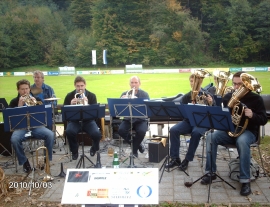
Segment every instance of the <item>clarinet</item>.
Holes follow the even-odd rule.
[[[95,168],[101,168],[100,155],[99,151],[97,151],[97,159],[96,163]]]

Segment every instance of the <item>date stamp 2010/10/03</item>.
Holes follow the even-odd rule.
[[[9,182],[9,186],[10,190],[12,188],[16,189],[17,188],[37,188],[35,189],[44,188],[52,188],[52,183],[50,182]]]

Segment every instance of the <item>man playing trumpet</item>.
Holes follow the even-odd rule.
[[[67,94],[64,101],[64,105],[75,105],[82,104],[81,102],[81,98],[84,104],[97,104],[97,102],[96,95],[86,89],[86,82],[84,78],[80,76],[77,76],[74,81],[74,84],[75,90]],[[99,148],[99,144],[101,137],[101,133],[95,121],[96,120],[84,120],[82,123],[82,130],[88,134],[89,134],[92,139],[92,146],[90,150],[90,156],[94,156],[97,150],[98,152]],[[70,121],[67,125],[66,132],[67,138],[69,142],[70,151],[72,152],[72,158],[73,160],[77,160],[78,156],[78,147],[77,138],[76,140],[77,135],[81,130],[81,125],[79,121]]]
[[[135,136],[133,140],[133,155],[137,157],[138,157],[138,150],[142,153],[143,153],[145,149],[143,144],[141,143],[143,140],[147,130],[148,130],[148,120],[146,119],[134,118],[132,120],[132,126],[134,131],[135,129]],[[141,81],[140,83],[140,78],[137,76],[132,76],[129,81],[129,83],[131,90],[126,91],[121,94],[121,98],[142,98],[149,99],[149,97],[148,93],[141,89],[140,90]],[[131,144],[131,137],[130,126],[131,128],[130,118],[125,118],[121,123],[118,130],[119,135],[129,144]]]
[[[216,163],[217,149],[218,145],[226,145],[231,144],[236,145],[239,154],[240,166],[240,175],[239,180],[242,185],[240,193],[243,196],[247,196],[251,194],[250,179],[250,157],[251,159],[250,146],[251,144],[255,143],[260,129],[260,125],[265,125],[267,122],[267,117],[265,108],[264,103],[261,96],[255,93],[253,93],[251,89],[247,88],[241,78],[241,73],[242,74],[248,77],[249,75],[243,72],[238,72],[233,75],[232,81],[235,92],[226,94],[223,99],[223,103],[224,107],[228,107],[234,110],[230,107],[230,104],[233,99],[237,99],[236,94],[238,94],[246,88],[246,91],[243,96],[239,99],[244,108],[243,113],[243,117],[248,123],[247,128],[241,128],[245,130],[240,134],[237,132],[236,136],[229,135],[231,132],[217,130],[212,133],[209,133],[206,138],[206,146],[207,152],[211,151],[211,154],[207,153],[205,170],[208,176],[202,177],[201,184],[205,185],[210,184],[211,181],[216,179],[216,175],[211,173],[211,172],[215,173],[217,169]],[[246,81],[246,83],[249,87],[253,84],[249,84],[255,79],[251,77],[252,81]],[[254,92],[257,89],[253,88]],[[259,83],[255,85],[260,86]]]
[[[24,135],[29,131],[25,130],[17,130],[12,133],[11,140],[12,145],[16,153],[18,159],[19,165],[23,165],[23,168],[24,172],[29,173],[32,169],[30,164],[28,160],[25,155],[22,144],[23,141],[27,140],[30,137]],[[10,108],[18,107],[28,105],[29,102],[33,103],[32,105],[38,101],[30,94],[30,83],[27,79],[22,79],[16,83],[17,87],[18,95],[16,98],[12,99],[9,105]],[[31,135],[36,139],[41,139],[45,141],[45,145],[48,150],[49,158],[50,162],[52,159],[52,150],[54,142],[54,135],[52,131],[45,127],[37,127],[39,128],[35,128],[31,129]]]

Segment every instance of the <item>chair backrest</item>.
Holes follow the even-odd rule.
[[[265,106],[268,119],[270,119],[270,95],[268,94],[262,94],[261,96],[263,100]]]

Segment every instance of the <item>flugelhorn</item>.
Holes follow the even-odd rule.
[[[241,87],[233,93],[231,98],[228,103],[228,107],[232,109],[232,116],[231,114],[233,124],[236,126],[234,132],[228,132],[229,136],[233,137],[237,137],[243,133],[247,126],[249,121],[248,118],[243,118],[244,113],[245,105],[240,102],[240,99],[245,96],[248,92],[253,91],[255,91],[261,87],[257,79],[249,74],[245,73],[240,74],[240,78],[242,82],[243,83]]]
[[[43,173],[39,173],[39,175],[43,175],[44,173],[47,174],[43,177],[43,181],[45,182],[52,181],[53,179],[53,178],[50,171],[50,165],[49,160],[48,149],[44,146],[39,147],[36,151],[36,156],[37,168],[41,170],[45,169],[44,170],[45,172]],[[45,150],[46,152],[46,159],[44,159],[44,155],[40,156],[39,157],[38,151],[41,150]]]
[[[37,101],[33,96],[30,95],[32,94],[25,94],[21,96],[24,98],[25,105],[30,106],[42,105],[42,102],[41,101]]]
[[[84,94],[83,90],[79,90],[79,92],[74,95],[74,98],[78,99],[77,100],[76,106],[77,105],[87,105],[88,103],[88,101],[83,98],[85,98],[85,94]]]
[[[131,98],[131,99],[135,98],[135,92],[136,88],[134,86],[133,88],[127,91],[126,93],[126,97]]]

